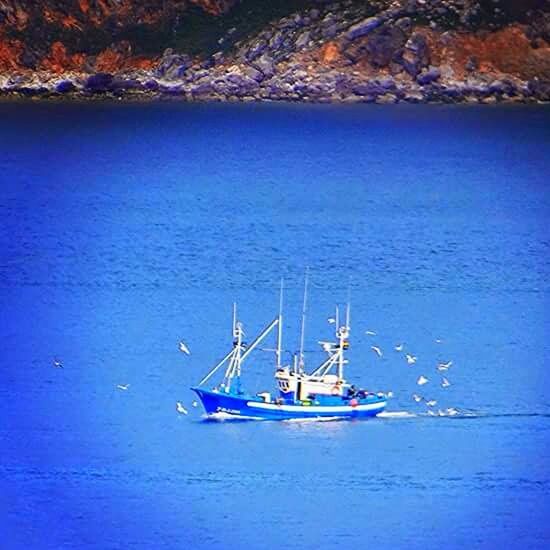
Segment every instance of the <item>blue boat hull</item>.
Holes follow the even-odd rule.
[[[266,402],[256,396],[218,392],[196,387],[192,389],[199,397],[208,416],[230,417],[246,419],[282,420],[312,418],[363,418],[375,416],[384,410],[386,406],[386,398],[375,395],[371,395],[352,404],[342,401],[328,405]]]

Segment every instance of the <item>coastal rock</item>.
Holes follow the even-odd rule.
[[[87,92],[97,93],[109,91],[111,84],[113,80],[113,75],[109,73],[97,73],[88,77],[85,82],[84,87]]]
[[[366,47],[368,53],[369,59],[373,66],[378,67],[385,67],[401,53],[403,47],[407,41],[407,36],[401,28],[390,24],[385,24],[375,29],[369,36]]]
[[[528,85],[527,89],[529,94],[539,101],[550,101],[550,80],[543,80],[535,78],[528,81]]]
[[[231,100],[376,101],[478,102],[501,101],[547,101],[550,76],[550,16],[537,0],[528,0],[529,10],[512,6],[511,0],[374,0],[370,2],[321,0],[303,3],[281,2],[263,9],[230,0],[166,0],[161,10],[158,0],[81,0],[74,2],[0,0],[0,93],[34,96],[57,94],[88,97],[104,94],[136,96],[176,95],[186,99]]]
[[[351,26],[348,30],[346,34],[346,40],[352,41],[364,36],[368,34],[375,29],[380,26],[384,23],[384,19],[377,17],[369,17]]]
[[[265,40],[261,39],[253,43],[246,53],[245,56],[248,61],[252,61],[263,54],[266,50],[269,44]]]
[[[263,74],[265,78],[270,78],[276,73],[274,60],[267,56],[268,55],[264,55],[252,62],[252,66]]]
[[[245,65],[242,70],[245,75],[250,78],[258,82],[260,82],[265,78],[265,74],[261,71],[252,66],[248,65]]]
[[[181,79],[192,64],[191,58],[187,55],[175,54],[172,49],[167,49],[163,55],[154,71],[154,75],[159,78],[162,78],[168,80],[174,80]]]
[[[414,32],[406,43],[404,49],[402,56],[402,62],[405,69],[411,76],[416,77],[421,70],[425,67],[427,67],[430,61],[430,55],[428,43],[426,37],[422,34],[418,32]]]
[[[300,34],[295,43],[296,50],[297,49],[301,49],[307,46],[308,44],[311,40],[311,35],[310,31],[305,31]]]
[[[422,70],[422,72],[417,75],[416,80],[420,85],[424,85],[429,84],[437,80],[441,77],[441,72],[438,68],[434,67],[430,67],[427,69]]]
[[[74,84],[71,80],[64,79],[55,84],[55,91],[62,94],[72,92],[76,90],[76,86]]]

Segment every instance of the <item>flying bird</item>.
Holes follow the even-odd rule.
[[[421,374],[418,378],[416,383],[419,385],[423,385],[425,384],[430,380],[422,375]]]
[[[182,404],[180,401],[176,402],[176,409],[178,413],[187,415],[188,413],[188,412]]]
[[[401,352],[403,349],[403,344],[398,344],[400,345],[396,345],[394,349],[396,350],[394,351]]]
[[[427,406],[432,407],[436,405],[437,403],[437,401],[435,400],[430,400],[425,402]]]
[[[436,343],[440,344],[440,343],[444,342],[440,339],[436,339],[435,342]]]
[[[411,354],[406,354],[406,359],[408,364],[410,365],[416,363],[417,359],[417,357],[415,356],[409,355]]]
[[[419,402],[423,400],[423,397],[419,395],[415,394],[413,394],[412,397],[414,401],[418,403]]]
[[[116,387],[121,390],[128,390],[128,389],[130,385],[129,383],[127,384],[118,384]]]
[[[197,407],[198,406],[198,402],[197,401],[193,401],[192,404],[193,407]]]
[[[371,346],[371,349],[380,357],[382,357],[383,354],[380,348],[376,346]]]
[[[375,336],[376,334],[376,332],[369,330],[368,330],[364,333],[370,336]]]
[[[394,395],[392,391],[388,391],[386,394],[386,397],[389,398],[393,398]]]
[[[331,317],[330,316],[327,320],[328,323],[330,324],[334,324],[336,322],[335,318]]]
[[[439,363],[437,367],[436,367],[438,371],[445,371],[449,369],[452,366],[453,362],[451,361],[446,362],[448,363]]]
[[[330,353],[332,350],[332,343],[330,342],[322,341],[318,341],[318,342],[321,346],[325,352]]]
[[[63,368],[63,366],[61,362],[57,359],[54,359],[53,362],[53,366],[57,368]]]
[[[183,341],[180,341],[179,344],[179,350],[184,353],[188,355],[190,354],[190,351],[186,345]]]
[[[443,376],[441,383],[441,387],[445,388],[450,386],[452,384],[444,377]]]

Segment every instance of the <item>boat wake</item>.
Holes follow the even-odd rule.
[[[378,414],[376,418],[391,418],[389,419],[398,418],[411,418],[419,416],[416,414],[405,411],[385,411]]]
[[[239,415],[230,414],[222,412],[216,412],[218,413],[206,414],[202,415],[202,419],[205,421],[219,422],[232,421],[241,421],[260,420],[264,420],[264,418],[251,416]]]

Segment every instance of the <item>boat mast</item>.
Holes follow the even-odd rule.
[[[285,279],[281,278],[280,289],[279,304],[278,327],[277,340],[276,361],[277,359],[276,366],[277,370],[282,369],[281,353],[282,355],[282,316],[283,300],[284,280]]]
[[[304,294],[302,314],[301,334],[300,347],[298,367],[301,374],[304,370],[304,350],[305,328],[307,302],[308,279],[309,271],[309,267],[306,267],[304,287]]]
[[[349,345],[348,339],[349,335],[350,327],[350,303],[351,281],[351,277],[348,284],[347,301],[346,308],[345,325],[338,329],[339,345],[338,368],[338,377],[340,380],[343,379],[343,371],[345,362],[344,355],[344,351]]]

